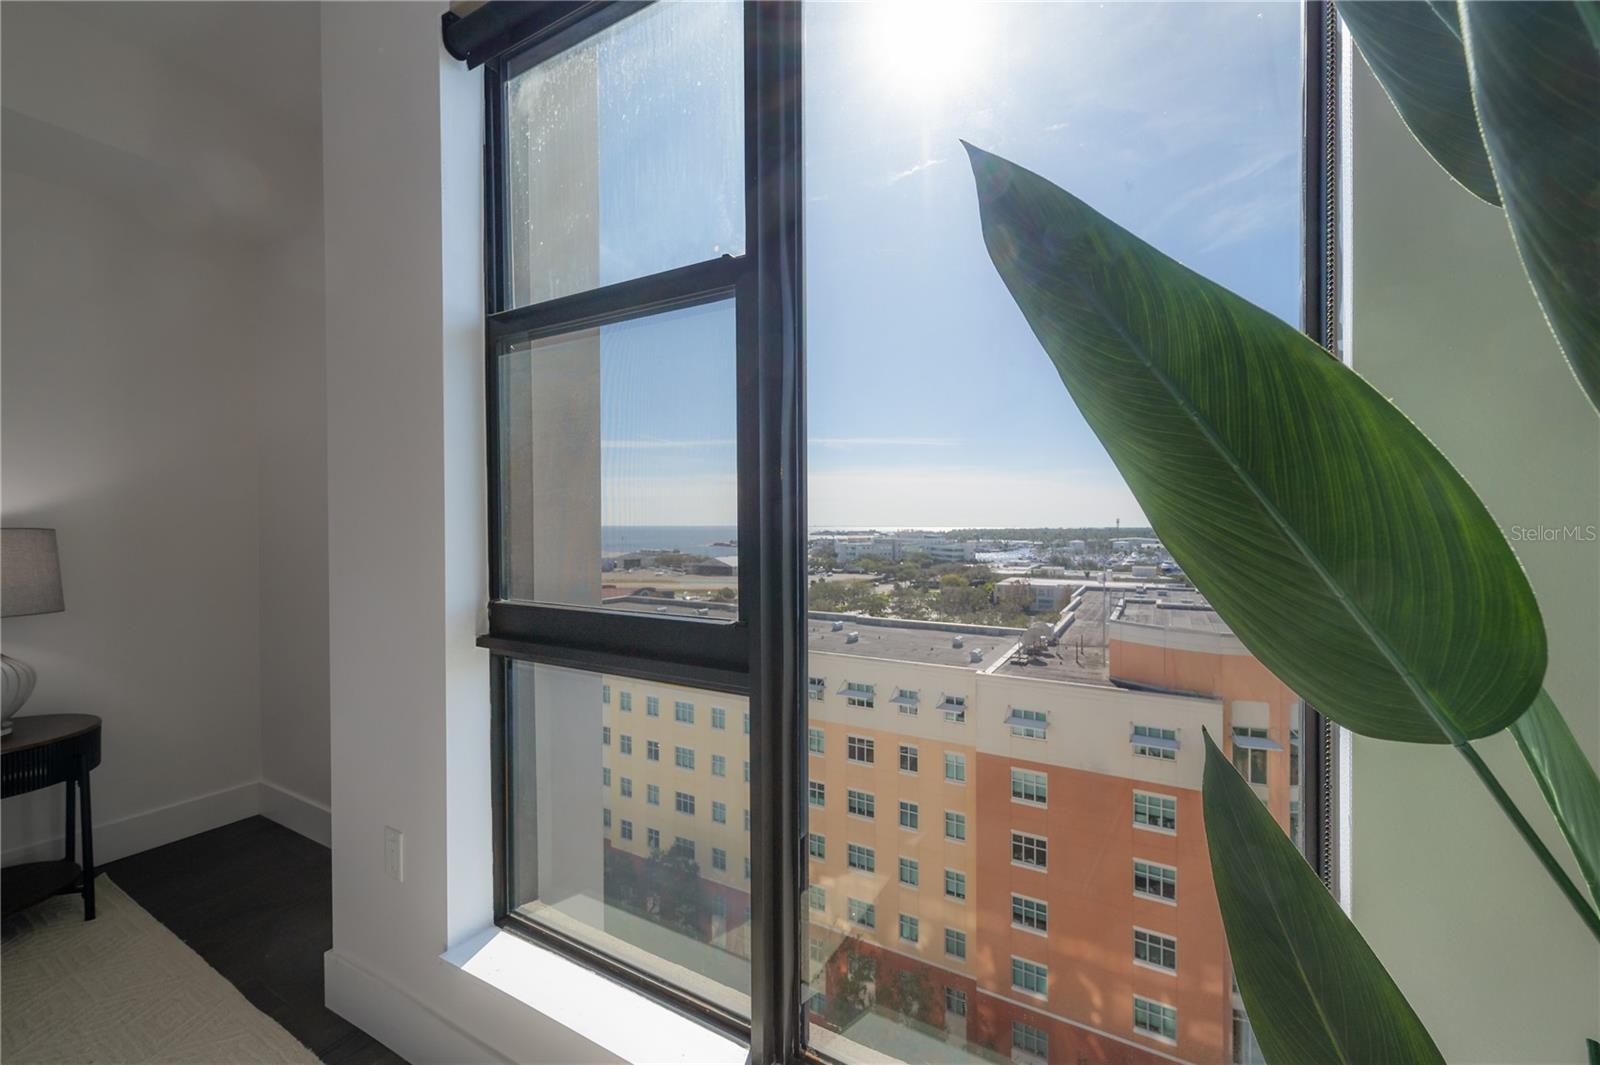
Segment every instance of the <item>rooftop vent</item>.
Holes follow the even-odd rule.
[[[859,642],[860,634],[856,631],[852,631],[846,634],[845,641],[848,644],[853,644]]]
[[[844,627],[844,622],[841,620],[836,620],[832,622],[831,631],[842,631]]]
[[[959,635],[952,636],[951,644],[952,648],[959,649],[964,646],[964,642],[963,637]]]
[[[697,614],[700,616],[708,616],[710,612],[708,608],[702,607],[697,609]]]
[[[969,661],[976,663],[982,660],[984,652],[982,648],[973,648],[969,654]]]

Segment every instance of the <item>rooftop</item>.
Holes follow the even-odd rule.
[[[1177,629],[1220,635],[1231,635],[1232,631],[1201,594],[1193,590],[1169,591],[1164,595],[1159,594],[1161,590],[1153,588],[1145,595],[1133,594],[1124,596],[1113,608],[1110,621],[1158,628]]]
[[[1022,638],[1022,630],[993,628],[985,632],[979,627],[906,622],[862,617],[843,618],[812,615],[807,622],[808,645],[811,650],[883,659],[954,666],[980,671],[992,665]],[[979,661],[971,661],[975,649],[983,652]],[[848,638],[853,632],[859,637],[852,643]],[[963,646],[953,646],[958,638]]]
[[[1073,615],[1072,625],[1059,634],[1056,644],[1034,654],[1013,656],[994,672],[1001,674],[1068,683],[1109,684],[1105,614],[1106,595],[1100,588],[1092,586],[1086,590]]]

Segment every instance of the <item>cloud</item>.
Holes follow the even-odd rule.
[[[886,181],[885,185],[893,185],[920,172],[944,163],[947,159],[942,158],[926,158],[915,164],[909,168],[889,176]]]

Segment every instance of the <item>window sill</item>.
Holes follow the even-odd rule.
[[[748,1048],[567,958],[493,926],[442,954],[441,959],[563,1026],[614,1056],[631,1063],[668,1061],[743,1064],[748,1056]]]

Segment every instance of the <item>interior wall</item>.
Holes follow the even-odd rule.
[[[325,412],[322,355],[320,117],[273,98],[270,83],[241,88],[173,53],[178,29],[199,26],[275,52],[286,73],[304,48],[317,69],[317,17],[312,5],[119,5],[42,3],[3,5],[3,319],[0,506],[5,524],[55,526],[61,546],[66,612],[4,622],[4,649],[38,667],[40,684],[23,712],[92,711],[105,721],[103,762],[93,777],[98,858],[106,860],[260,811],[264,775],[300,797],[279,801],[277,815],[314,835],[328,802]],[[62,833],[60,788],[6,801],[2,829],[7,863],[55,850]],[[73,62],[60,62],[62,40],[71,40]]]
[[[1515,255],[1503,214],[1456,186],[1417,145],[1364,65],[1357,61],[1354,90],[1353,365],[1400,406],[1460,469],[1507,533],[1538,595],[1550,639],[1547,686],[1592,762],[1600,763],[1600,542],[1600,423],[1555,346]],[[1355,739],[1353,757],[1353,916],[1451,1062],[1580,1062],[1585,1038],[1600,1038],[1600,948],[1459,756],[1446,749]],[[1476,744],[1555,853],[1571,857],[1509,735]],[[1581,531],[1541,540],[1538,528]]]

